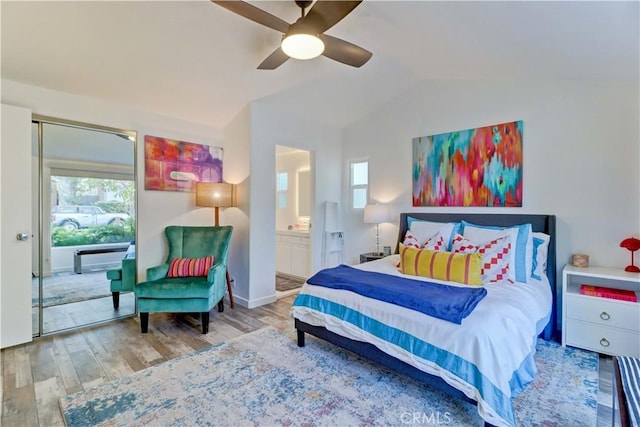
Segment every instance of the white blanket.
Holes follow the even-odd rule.
[[[478,412],[484,420],[495,425],[516,425],[511,401],[533,378],[535,371],[533,357],[537,335],[543,330],[551,315],[552,303],[551,291],[547,278],[541,281],[531,279],[531,283],[501,284],[485,284],[488,293],[471,314],[459,325],[398,306],[358,295],[352,292],[305,284],[292,308],[292,316],[308,324],[324,327],[330,331],[351,339],[371,343],[383,351],[427,373],[439,376],[452,386],[478,402]],[[395,267],[399,260],[397,254],[379,260],[355,266],[364,270],[373,271],[419,280],[424,280],[458,286],[463,285],[401,274]]]

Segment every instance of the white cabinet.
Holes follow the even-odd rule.
[[[302,278],[306,278],[310,276],[310,244],[309,233],[297,232],[276,232],[276,272],[297,276]]]
[[[291,260],[291,274],[297,276],[306,278],[309,277],[309,263],[310,259],[309,240],[307,237],[305,241],[298,245],[292,243]]]
[[[580,293],[581,284],[632,291],[640,297],[640,275],[626,272],[621,269],[598,267],[579,268],[568,265],[563,270],[562,346],[568,345],[611,355],[625,355],[635,357],[640,357],[640,303],[595,296],[584,295]]]

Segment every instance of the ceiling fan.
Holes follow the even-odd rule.
[[[357,7],[363,1],[326,1],[318,0],[305,15],[305,9],[311,5],[314,1],[294,1],[300,7],[302,16],[295,23],[291,24],[261,9],[243,1],[211,1],[237,14],[280,32],[283,36],[281,45],[256,68],[266,70],[272,70],[283,64],[291,57],[298,59],[309,59],[322,55],[342,63],[355,67],[361,67],[371,58],[372,53],[358,46],[341,39],[323,33],[335,25]]]

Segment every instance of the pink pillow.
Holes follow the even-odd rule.
[[[215,256],[207,256],[202,258],[176,258],[172,259],[169,268],[166,278],[189,277],[207,276],[211,267],[215,262]]]

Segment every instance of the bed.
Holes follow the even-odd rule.
[[[343,289],[305,284],[292,307],[299,346],[304,346],[306,332],[444,391],[455,397],[477,404],[479,416],[489,425],[516,425],[511,399],[521,392],[536,374],[533,358],[537,336],[550,340],[555,335],[556,311],[555,220],[554,215],[425,213],[401,213],[400,218],[398,244],[394,255],[354,267],[363,272],[397,276],[402,279],[419,280],[457,288],[470,286],[402,274],[397,269],[401,249],[411,221],[446,223],[466,221],[472,225],[508,227],[531,223],[531,232],[545,233],[548,237],[546,272],[528,283],[492,283],[481,287],[487,290],[484,297],[460,324]]]

